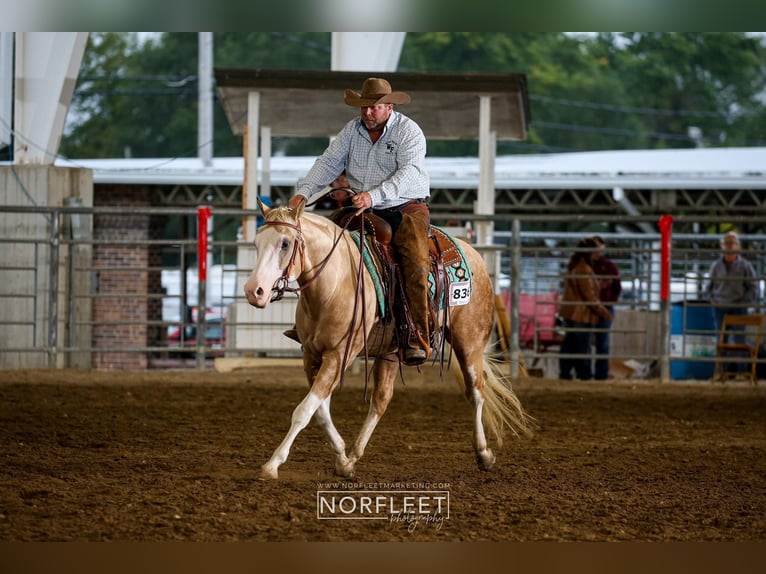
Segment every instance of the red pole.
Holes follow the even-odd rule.
[[[661,284],[660,297],[661,301],[667,301],[669,297],[670,275],[670,259],[673,217],[670,215],[662,215],[659,220],[659,227],[661,235]]]
[[[208,231],[208,221],[212,214],[209,206],[198,207],[198,278],[200,282],[206,280],[207,274]]]

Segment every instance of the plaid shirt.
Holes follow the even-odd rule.
[[[309,198],[326,187],[345,169],[351,188],[358,192],[369,191],[372,201],[372,206],[378,210],[397,206],[411,199],[428,198],[430,194],[430,180],[425,168],[426,140],[421,128],[411,119],[393,110],[380,137],[374,145],[360,117],[349,121],[314,164],[305,177],[297,183],[297,193]]]

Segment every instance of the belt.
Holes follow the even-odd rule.
[[[416,198],[390,208],[374,208],[373,211],[377,211],[389,213],[394,213],[399,211],[403,208],[415,204],[423,204],[428,202],[428,198]]]

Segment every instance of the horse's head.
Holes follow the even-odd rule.
[[[303,250],[299,219],[303,212],[304,203],[293,209],[286,207],[270,208],[258,200],[259,207],[264,215],[265,221],[256,234],[255,243],[257,254],[256,264],[244,288],[247,301],[255,307],[264,308],[271,302],[275,292],[281,295],[289,280],[295,280],[294,267],[296,262],[301,263],[299,255]]]

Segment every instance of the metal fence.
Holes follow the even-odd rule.
[[[241,291],[256,255],[249,241],[217,239],[216,231],[238,227],[243,219],[257,214],[235,209],[214,209],[207,253],[208,279],[200,286],[197,281],[196,209],[150,208],[144,209],[63,207],[37,208],[1,206],[0,217],[4,231],[0,241],[4,254],[0,261],[0,364],[3,368],[30,367],[128,368],[209,367],[214,357],[299,356],[300,346],[281,335],[293,322],[296,298],[288,298],[259,311],[248,306]],[[607,242],[606,254],[619,266],[623,291],[611,330],[611,361],[617,375],[638,373],[665,378],[702,378],[699,373],[712,372],[717,337],[710,306],[699,298],[711,263],[720,253],[717,232],[672,235],[670,301],[660,301],[660,234],[637,231],[649,221],[646,217],[577,216],[584,231],[573,233],[540,232],[540,216],[506,217],[506,231],[494,231],[494,245],[477,246],[487,260],[498,294],[505,300],[512,332],[506,355],[513,360],[523,354],[526,363],[547,375],[555,378],[561,331],[554,323],[566,263],[577,240],[606,223],[611,232],[597,231]],[[742,234],[743,254],[755,267],[761,294],[752,312],[764,314],[766,285],[766,235]],[[434,224],[448,223],[455,215],[432,213]],[[743,226],[757,219],[735,216],[734,225]],[[709,227],[715,222],[697,216],[693,224]],[[472,222],[474,227],[483,220],[477,216]],[[204,292],[205,306],[197,300]],[[457,235],[464,228],[451,228]]]

